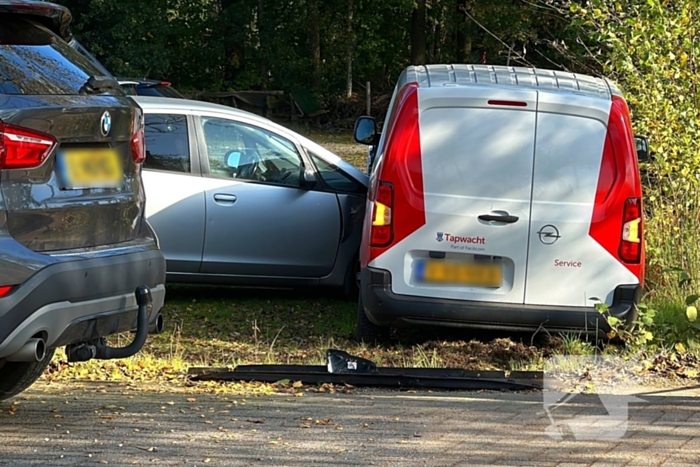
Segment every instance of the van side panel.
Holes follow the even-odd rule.
[[[611,102],[598,99],[568,97],[566,102],[557,102],[563,97],[540,93],[536,143],[528,269],[525,298],[525,304],[532,305],[591,307],[600,302],[612,304],[614,290],[617,285],[638,283],[637,279],[614,257],[589,235],[590,224],[593,213],[607,130],[607,118]]]
[[[399,243],[393,245],[370,263],[370,267],[392,271],[392,290],[395,294],[427,297],[522,304],[524,300],[532,180],[537,96],[537,91],[522,89],[507,90],[473,86],[460,88],[420,88],[418,92],[421,151],[426,224]],[[427,259],[432,256],[445,254],[442,260],[469,263],[485,258],[500,261],[504,267],[502,287],[492,288],[421,283],[415,280],[414,273],[417,262]],[[518,217],[517,222],[509,224],[486,222],[477,219],[481,215],[505,214]],[[488,104],[495,99],[515,101],[526,105],[517,107]]]

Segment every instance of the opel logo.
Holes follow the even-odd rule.
[[[112,124],[111,114],[107,111],[105,111],[101,117],[100,130],[103,137],[107,137],[110,133]]]
[[[537,233],[541,242],[546,245],[551,245],[557,242],[560,237],[558,229],[553,225],[544,225]]]

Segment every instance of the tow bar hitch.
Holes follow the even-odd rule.
[[[503,371],[470,371],[454,368],[405,368],[379,367],[372,361],[352,355],[340,350],[327,349],[327,366],[283,365],[254,365],[238,366],[232,371],[213,368],[192,368],[189,372],[193,381],[256,381],[273,383],[285,379],[293,381],[300,381],[304,384],[317,384],[328,383],[378,387],[467,390],[523,390],[542,389],[543,372],[511,372],[508,378]]]
[[[66,351],[69,362],[74,362],[87,361],[91,359],[117,359],[126,358],[134,355],[141,350],[146,341],[149,330],[149,325],[148,320],[150,311],[152,307],[152,297],[149,287],[144,285],[137,288],[135,292],[138,308],[136,333],[134,339],[129,345],[120,348],[116,348],[108,346],[105,339],[101,338],[82,343],[67,346]]]

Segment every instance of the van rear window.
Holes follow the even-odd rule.
[[[90,76],[102,74],[96,67],[59,37],[45,27],[34,21],[15,14],[0,14],[0,94],[53,95],[77,95]]]

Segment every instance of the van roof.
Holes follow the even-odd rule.
[[[570,93],[608,100],[612,100],[612,95],[621,95],[620,91],[614,84],[607,80],[586,75],[561,71],[533,68],[483,65],[453,64],[451,65],[437,65],[411,66],[407,68],[399,82],[401,86],[406,83],[415,82],[421,87],[468,86],[472,85],[489,86],[514,86],[532,88],[542,91]]]

